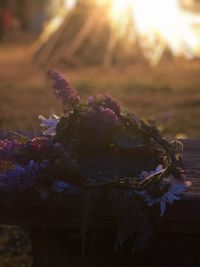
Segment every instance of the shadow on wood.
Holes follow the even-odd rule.
[[[104,267],[111,266],[120,267],[139,266],[166,267],[200,266],[200,257],[199,253],[200,243],[200,182],[199,178],[200,174],[200,141],[196,140],[184,140],[184,156],[183,165],[188,178],[193,184],[189,191],[183,195],[182,200],[177,201],[172,205],[168,205],[165,215],[160,218],[159,211],[159,207],[155,206],[147,209],[147,215],[155,231],[155,239],[151,239],[144,252],[131,253],[131,240],[128,240],[122,250],[116,252],[114,249],[116,230],[112,215],[109,211],[109,205],[107,201],[102,201],[101,205],[103,211],[107,206],[107,212],[102,212],[94,220],[94,230],[91,234],[94,236],[86,244],[87,247],[85,255],[82,255],[80,235],[80,226],[83,218],[82,213],[84,206],[84,202],[82,196],[75,195],[67,195],[64,193],[52,193],[49,200],[41,200],[39,196],[36,192],[32,191],[21,193],[14,193],[0,194],[0,224],[24,225],[30,228],[33,251],[34,263],[34,267],[72,267],[85,266]]]

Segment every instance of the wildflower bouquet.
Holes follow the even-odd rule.
[[[108,194],[117,220],[129,220],[130,227],[126,229],[118,229],[116,247],[120,246],[127,238],[137,231],[138,235],[135,240],[135,246],[142,246],[151,234],[151,228],[139,205],[141,198],[150,206],[159,202],[161,215],[165,214],[166,202],[172,203],[180,198],[180,194],[191,184],[186,179],[181,164],[182,144],[175,140],[164,139],[153,123],[142,120],[133,113],[122,111],[119,102],[109,95],[90,96],[85,100],[81,99],[76,90],[61,74],[49,70],[48,75],[56,95],[63,103],[63,117],[52,115],[47,119],[40,114],[41,126],[46,128],[41,136],[31,137],[13,133],[9,133],[10,139],[0,139],[0,192],[9,192],[33,189],[38,191],[42,198],[48,198],[52,191],[63,192],[70,194],[90,194],[94,199],[88,205],[94,206],[94,200],[103,192]],[[119,226],[128,224],[118,222]]]

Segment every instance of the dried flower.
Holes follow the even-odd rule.
[[[8,158],[18,150],[21,146],[21,142],[20,142],[16,140],[11,140],[3,139],[5,140],[0,139],[0,160],[1,158],[5,159]]]
[[[98,131],[103,133],[110,130],[114,127],[115,127],[118,121],[118,118],[114,111],[108,108],[100,107],[95,109],[92,108],[87,111],[85,115],[86,121],[86,122],[90,127],[95,129]]]
[[[92,105],[95,104],[95,100],[94,96],[89,96],[87,99],[87,103],[88,105]]]
[[[68,105],[73,106],[79,102],[80,100],[80,98],[75,88],[73,88],[69,81],[64,78],[59,72],[53,71],[48,71],[47,76],[52,82],[52,86],[55,91],[56,95],[62,100],[64,105]]]
[[[51,144],[51,140],[49,138],[45,137],[35,137],[37,138],[33,138],[30,142],[29,144],[30,144],[32,150],[36,152],[40,152],[44,153],[47,152]]]
[[[109,94],[104,94],[106,95],[99,95],[97,99],[98,102],[100,106],[103,106],[104,108],[108,108],[115,112],[119,116],[121,111],[120,104],[116,99],[112,98]]]

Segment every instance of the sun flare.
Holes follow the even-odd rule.
[[[137,39],[139,40],[140,45],[143,49],[145,54],[150,60],[153,65],[158,63],[165,49],[168,48],[174,56],[178,56],[185,55],[187,58],[200,57],[200,36],[195,29],[196,24],[200,25],[200,15],[195,15],[194,13],[184,10],[179,0],[127,0],[123,1],[117,0],[110,0],[110,12],[112,19],[120,25],[131,16]]]
[[[183,56],[189,59],[200,57],[200,13],[187,9],[183,6],[192,6],[195,0],[115,0],[90,0],[83,2],[98,7],[101,13],[101,17],[107,18],[113,33],[111,37],[114,39],[109,44],[113,48],[116,41],[116,44],[119,38],[123,39],[126,43],[126,45],[130,51],[134,51],[134,45],[137,43],[142,50],[144,54],[149,60],[152,65],[156,65],[160,60],[165,50],[169,50],[174,57],[178,57]],[[47,40],[48,36],[57,30],[65,20],[67,13],[76,8],[77,3],[81,3],[81,1],[73,0],[66,0],[64,7],[58,15],[50,21],[42,35],[41,40]]]

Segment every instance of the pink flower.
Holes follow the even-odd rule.
[[[35,137],[37,138],[33,138],[30,142],[31,149],[36,152],[47,152],[51,144],[51,140],[49,138],[45,137]]]
[[[99,132],[105,132],[110,130],[116,126],[118,121],[118,118],[114,111],[108,108],[100,107],[95,109],[92,108],[87,111],[85,115],[85,120],[89,127],[96,129]]]
[[[0,158],[6,159],[6,158],[10,157],[12,153],[16,152],[21,146],[21,143],[19,141],[15,140],[0,139]]]
[[[93,96],[89,96],[87,99],[88,106],[89,105],[93,105],[95,102],[95,98]]]
[[[0,139],[0,150],[1,152],[7,150],[8,148],[8,142],[9,141]]]
[[[104,94],[106,95],[99,95],[97,99],[99,105],[105,107],[103,108],[108,108],[115,112],[119,116],[121,111],[120,104],[116,99],[112,98],[109,94]]]

